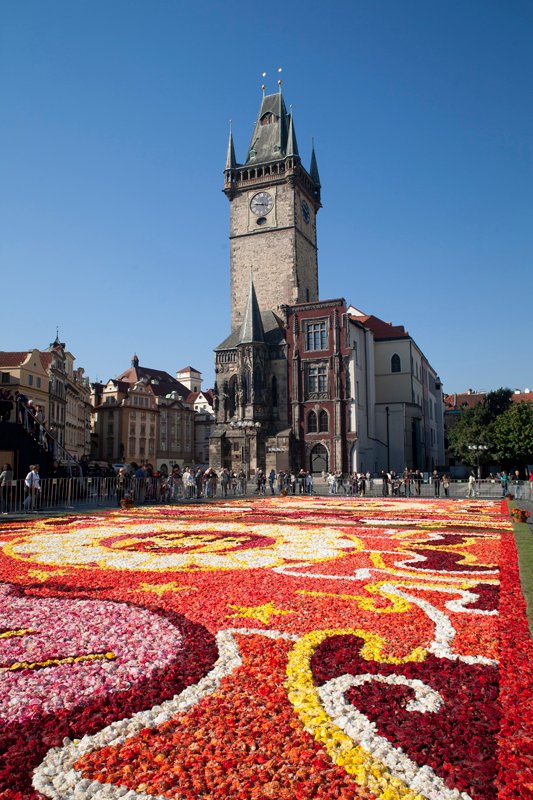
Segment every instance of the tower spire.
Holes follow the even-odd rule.
[[[310,168],[309,173],[315,184],[319,187],[321,186],[316,157],[314,145],[314,138],[312,141],[312,151]]]
[[[239,338],[239,344],[264,343],[265,339],[264,330],[256,294],[253,279],[253,274],[251,269],[250,274],[250,282],[248,299],[244,314],[243,323],[242,322]]]
[[[289,121],[289,127],[287,139],[286,156],[297,156],[299,155],[293,121],[292,106],[291,104],[290,108]]]
[[[230,118],[230,125],[228,146],[226,159],[225,170],[236,168],[236,160],[233,140],[232,133],[232,121]]]

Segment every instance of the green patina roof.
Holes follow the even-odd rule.
[[[291,116],[287,111],[281,91],[263,97],[247,156],[245,164],[252,164],[269,162],[283,157],[288,154],[297,155],[298,151]],[[268,124],[262,124],[263,117],[272,113],[274,120]],[[288,145],[292,149],[292,153],[288,153]]]

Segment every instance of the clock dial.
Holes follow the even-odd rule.
[[[310,212],[309,207],[305,200],[303,200],[301,206],[303,219],[306,224],[309,223],[310,219]]]
[[[253,213],[257,214],[259,216],[264,216],[272,210],[274,201],[271,195],[267,192],[260,192],[254,195],[250,203],[250,207]]]

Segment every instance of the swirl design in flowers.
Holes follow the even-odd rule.
[[[108,520],[97,520],[89,527],[83,527],[60,534],[56,531],[50,534],[39,532],[9,547],[8,552],[15,557],[43,564],[82,566],[96,564],[101,567],[131,570],[173,570],[202,569],[215,570],[269,568],[293,561],[320,561],[337,558],[347,552],[363,548],[362,543],[354,535],[332,527],[321,527],[234,522],[219,521],[213,522],[178,518],[174,520],[122,525],[118,521],[110,537]]]
[[[82,800],[152,799],[337,800],[518,800],[530,781],[526,754],[533,741],[531,722],[520,710],[531,704],[531,652],[510,525],[492,503],[300,497],[211,503],[6,524],[2,533],[0,577],[6,584],[0,622],[0,693],[6,712],[1,736],[0,800],[60,800],[71,795]]]

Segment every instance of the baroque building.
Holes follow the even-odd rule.
[[[231,129],[224,172],[224,190],[230,205],[230,335],[215,348],[214,429],[210,441],[210,465],[216,468],[277,470],[304,469],[313,472],[403,470],[405,466],[428,471],[444,463],[441,380],[407,331],[347,305],[345,299],[320,300],[318,290],[317,215],[321,205],[321,187],[314,146],[308,170],[304,168],[299,152],[292,112],[287,110],[280,88],[274,95],[264,93],[244,163],[237,162]]]

